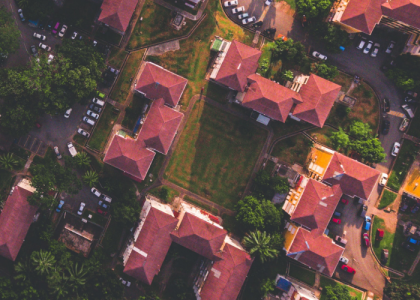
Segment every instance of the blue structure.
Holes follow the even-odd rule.
[[[281,276],[276,285],[277,288],[285,292],[287,292],[289,291],[292,284],[291,282],[282,277]]]

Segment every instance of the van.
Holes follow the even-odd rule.
[[[53,28],[52,33],[53,34],[57,34],[58,30],[59,26],[60,28],[60,24],[58,21]]]
[[[414,114],[410,107],[406,104],[404,105],[402,105],[402,107],[406,112],[410,118],[413,118],[414,116]]]
[[[93,98],[92,102],[99,106],[103,107],[105,104],[105,102],[97,98]]]

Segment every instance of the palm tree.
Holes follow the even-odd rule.
[[[8,153],[1,156],[0,157],[0,165],[5,169],[9,169],[9,170],[13,168],[18,163],[16,159],[13,157],[13,153]]]
[[[20,262],[15,265],[15,271],[17,274],[15,277],[16,280],[20,280],[25,281],[28,279],[29,275],[32,271],[33,269],[31,265],[28,260],[26,260],[21,262]]]
[[[84,182],[91,187],[97,183],[99,178],[97,173],[94,171],[87,171],[83,177]]]
[[[77,292],[78,288],[82,286],[86,283],[86,278],[87,271],[83,270],[83,265],[79,268],[77,263],[68,268],[67,266],[67,270],[69,273],[69,285],[70,289],[74,292]]]
[[[264,231],[262,234],[259,230],[248,234],[244,237],[243,242],[244,246],[249,250],[250,254],[254,256],[258,256],[261,262],[263,263],[268,260],[272,259],[278,255],[279,251],[273,248],[271,241],[271,236]]]
[[[41,275],[45,274],[49,274],[50,271],[54,266],[56,262],[54,257],[50,252],[41,250],[40,251],[36,251],[31,254],[31,257],[32,263],[35,267],[35,271],[36,271]]]
[[[53,271],[52,271],[48,277],[48,284],[54,295],[55,294],[56,295],[58,299],[62,298],[68,294],[67,283],[67,281],[69,278],[65,276],[64,272],[60,271],[62,270],[56,266]]]
[[[81,152],[77,154],[75,158],[76,160],[76,164],[81,167],[89,167],[90,163],[90,158],[88,157],[86,152]]]

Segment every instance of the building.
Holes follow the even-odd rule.
[[[162,204],[151,199],[147,199],[140,214],[140,223],[134,232],[133,238],[129,240],[127,247],[123,255],[124,269],[125,273],[149,285],[152,283],[154,276],[158,274],[172,242],[174,242],[195,252],[202,256],[202,262],[194,281],[193,289],[198,299],[224,299],[229,300],[236,299],[242,287],[253,261],[249,255],[238,242],[229,237],[226,230],[219,224],[217,218],[206,212],[183,202],[179,211],[173,212],[170,206]]]
[[[285,243],[284,247],[288,256],[327,276],[332,276],[345,249],[336,243],[326,235],[326,229],[340,200],[344,197],[356,200],[362,199],[368,200],[373,190],[377,185],[380,176],[380,172],[332,150],[320,146],[312,151],[311,156],[308,162],[309,178],[304,178],[295,189],[291,190],[283,206],[283,210],[290,215],[290,222],[286,224],[285,233]]]
[[[102,23],[107,27],[120,34],[123,35],[127,29],[138,2],[137,0],[104,0],[101,7],[101,12],[98,21]]]
[[[24,179],[17,184],[9,195],[4,205],[4,207],[0,215],[0,255],[10,260],[15,261],[31,224],[33,222],[34,216],[38,208],[29,204],[26,199],[36,191],[31,185],[30,181]]]

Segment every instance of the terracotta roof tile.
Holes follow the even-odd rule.
[[[297,105],[293,113],[293,115],[307,122],[322,128],[337,97],[342,87],[328,80],[322,78],[316,75],[312,74],[306,84],[301,87],[300,92],[303,102],[302,104]]]
[[[387,16],[399,21],[403,22],[416,28],[420,29],[420,0],[390,0],[382,5],[382,11],[383,15]]]
[[[149,62],[146,62],[135,89],[140,92],[146,95],[146,97],[152,100],[163,98],[167,104],[173,107],[177,105],[188,82],[188,80],[157,65]]]
[[[128,26],[135,9],[138,2],[137,0],[104,0],[101,7],[101,13],[98,19],[101,22],[110,26],[111,27],[123,32],[125,32]]]
[[[350,0],[341,18],[341,23],[348,25],[365,33],[370,35],[372,32],[376,24],[380,22],[382,16],[381,5],[381,0]]]
[[[33,193],[16,185],[12,194],[6,200],[3,210],[0,215],[0,255],[15,262],[15,260],[18,254],[37,210],[37,207],[31,205],[27,202],[27,198]]]
[[[294,103],[301,103],[302,101],[301,97],[298,93],[256,74],[252,74],[248,78],[249,87],[243,100],[242,105],[252,109],[273,119],[281,122],[285,122]]]
[[[261,51],[234,40],[231,44],[227,52],[224,60],[216,76],[215,80],[220,83],[229,87],[235,90],[243,92],[247,83],[247,77],[250,75],[255,73],[258,67],[258,61],[261,55]]]

